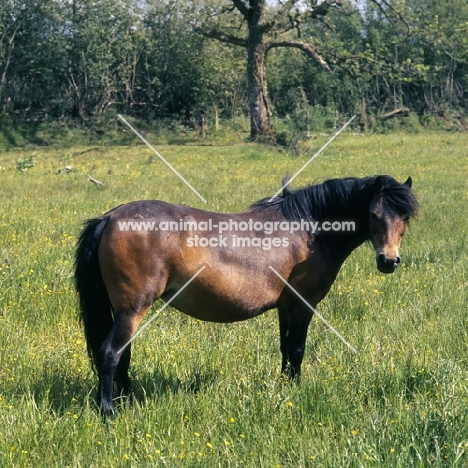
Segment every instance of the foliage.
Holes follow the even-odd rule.
[[[35,157],[34,155],[30,155],[30,156],[26,158],[22,158],[18,159],[15,163],[16,169],[20,172],[24,172],[34,167],[35,161]]]
[[[193,24],[201,24],[241,36],[247,32],[236,15],[223,14],[232,10],[232,2],[192,2],[180,1],[136,2],[132,0],[84,0],[62,1],[5,0],[0,11],[0,116],[33,125],[41,121],[74,119],[81,125],[91,123],[96,116],[120,113],[146,119],[183,119],[191,122],[192,127],[199,126],[202,118],[216,126],[219,118],[234,118],[248,114],[249,102],[245,68],[245,50],[199,36],[193,29]],[[359,115],[363,129],[382,130],[401,124],[385,122],[381,117],[396,110],[403,110],[394,120],[411,113],[424,125],[437,119],[440,127],[452,130],[465,130],[468,86],[468,4],[463,0],[416,0],[398,1],[369,0],[359,2],[343,1],[341,8],[331,8],[326,16],[304,21],[286,33],[285,40],[298,40],[316,47],[332,70],[326,71],[301,51],[292,49],[271,49],[267,56],[267,79],[272,115],[280,118],[304,116],[294,120],[300,127],[320,131],[310,120],[310,114],[321,108],[327,113],[343,116]],[[272,1],[268,6],[265,18],[272,19],[279,5]]]

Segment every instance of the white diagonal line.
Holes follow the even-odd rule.
[[[310,305],[279,273],[271,266],[268,267],[283,281],[283,283],[286,285],[303,301],[306,306],[312,310],[317,317],[318,317],[347,345],[352,352],[357,353],[356,349],[345,340],[336,329],[317,312],[315,308]]]
[[[339,131],[335,133],[331,139],[304,164],[275,194],[270,198],[269,203],[276,198],[299,174],[318,156],[336,137],[355,119],[356,115],[354,115]]]
[[[177,175],[196,195],[204,202],[207,203],[206,199],[178,172],[151,144],[124,118],[118,113],[118,117],[138,136],[157,156]]]
[[[152,318],[145,323],[133,336],[121,349],[116,352],[120,355],[124,349],[138,336],[139,336],[146,327],[148,327],[151,322],[168,306],[169,306],[172,301],[192,282],[207,266],[203,266],[191,277],[189,281],[188,281],[164,304],[161,308],[156,311]]]

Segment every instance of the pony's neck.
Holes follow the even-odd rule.
[[[363,203],[362,199],[350,202],[348,213],[344,216],[342,212],[334,213],[332,209],[328,213],[324,213],[321,221],[322,223],[329,218],[339,217],[339,219],[342,223],[342,232],[337,232],[331,231],[327,232],[321,231],[316,239],[325,249],[333,260],[340,266],[353,251],[369,239],[369,210],[368,203]],[[345,224],[346,223],[354,223],[353,225]]]
[[[319,236],[316,241],[322,246],[327,253],[329,260],[336,264],[338,268],[340,267],[353,251],[369,239],[368,232],[363,229],[360,229],[353,233],[343,233],[335,235]]]

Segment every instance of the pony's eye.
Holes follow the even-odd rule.
[[[372,219],[378,219],[378,217],[376,213],[375,212],[371,212],[370,215]]]
[[[401,219],[406,223],[407,223],[409,222],[410,218],[409,216],[405,216]]]

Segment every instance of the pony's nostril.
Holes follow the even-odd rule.
[[[397,256],[395,262],[396,265],[400,265],[401,263],[401,257],[399,256]]]
[[[385,255],[381,253],[381,254],[378,255],[377,260],[380,263],[384,263],[386,259]]]

